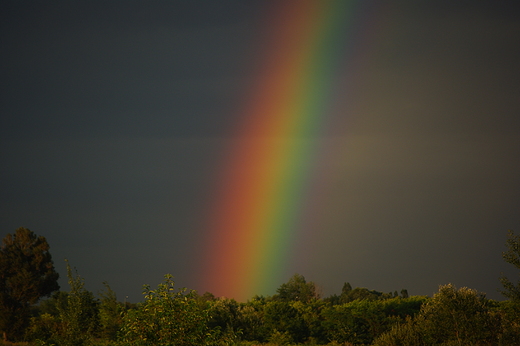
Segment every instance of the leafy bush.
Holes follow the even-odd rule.
[[[405,323],[394,325],[390,331],[382,335],[373,343],[376,346],[404,345],[495,345],[499,344],[503,333],[500,316],[492,311],[490,301],[476,291],[465,287],[458,289],[454,285],[449,284],[440,287],[439,292],[434,295],[432,299],[422,306],[419,315],[414,319],[407,319]]]
[[[219,331],[217,327],[212,330],[208,327],[209,315],[209,310],[201,308],[196,299],[196,294],[192,291],[187,293],[185,288],[175,292],[172,275],[166,275],[164,282],[160,284],[156,290],[150,290],[149,286],[144,287],[145,302],[141,304],[137,309],[128,311],[124,317],[120,335],[122,345],[167,345],[190,346],[202,346],[217,345]]]
[[[30,325],[26,333],[29,340],[37,340],[44,341],[52,340],[60,329],[61,324],[59,318],[48,313],[44,313],[36,317],[31,317]]]

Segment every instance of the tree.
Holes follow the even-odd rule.
[[[205,301],[199,301],[199,306],[201,310],[209,310],[210,314],[210,318],[208,322],[209,329],[219,329],[225,334],[234,336],[241,329],[240,312],[240,305],[235,299],[222,298],[218,299]],[[198,299],[201,297],[195,297]]]
[[[129,310],[123,318],[123,323],[120,331],[121,345],[149,345],[168,346],[172,345],[193,346],[212,346],[218,344],[219,328],[210,329],[208,325],[210,318],[209,309],[201,309],[194,291],[187,292],[185,288],[176,292],[171,275],[166,275],[164,282],[160,284],[156,290],[151,290],[147,284],[143,292],[145,301],[139,305],[138,309]],[[223,343],[227,341],[221,338]]]
[[[119,302],[118,303],[116,293],[111,288],[107,282],[103,282],[106,290],[100,293],[99,316],[102,337],[111,340],[116,340],[117,333],[121,326],[122,322],[122,314],[124,310],[124,306]]]
[[[352,291],[352,287],[350,283],[346,282],[345,282],[342,288],[341,297],[347,297],[350,293]]]
[[[421,305],[418,316],[406,319],[405,323],[394,324],[391,329],[376,339],[373,345],[386,346],[401,345],[405,346],[426,345],[507,345],[515,343],[503,343],[502,330],[500,316],[494,313],[492,309],[492,302],[475,290],[467,288],[457,288],[451,284],[440,286],[438,293]]]
[[[277,338],[279,343],[283,339],[297,343],[301,343],[307,339],[309,335],[309,331],[304,321],[302,312],[295,307],[295,303],[302,304],[304,303],[295,300],[289,301],[279,301],[272,301],[267,303],[264,309],[264,324],[269,331],[270,337],[269,339],[270,343],[274,343]]]
[[[317,291],[316,286],[314,282],[306,282],[305,277],[299,274],[295,274],[288,282],[283,284],[278,288],[277,293],[278,293],[275,297],[276,300],[287,301],[300,301],[304,303],[307,303],[314,299],[318,299],[321,297]]]
[[[465,288],[467,287],[457,288],[451,284],[440,286],[438,292],[427,303],[422,306],[420,313],[425,322],[423,324],[426,335],[424,339],[434,340],[438,342],[453,342],[459,345],[471,345],[491,341],[487,344],[493,344],[497,339],[497,324],[496,317],[490,313],[490,301],[482,294],[473,289]]]
[[[68,260],[66,260],[68,283],[70,287],[70,291],[68,292],[66,304],[59,304],[58,309],[62,327],[62,331],[60,337],[62,344],[74,346],[79,346],[85,344],[93,335],[96,330],[98,323],[98,303],[93,294],[84,288],[84,280],[77,272],[73,273],[73,271],[69,264]]]
[[[28,229],[24,228],[18,228],[14,235],[9,234],[3,239],[0,248],[0,329],[3,333],[4,340],[11,338],[20,338],[29,320],[29,307],[37,302],[41,297],[48,296],[53,292],[59,290],[58,280],[59,274],[55,271],[47,240],[42,236],[38,236]]]
[[[381,299],[392,298],[391,294],[386,295],[381,292],[360,287],[356,287],[347,291],[343,290],[340,296],[339,303],[342,304],[348,303],[357,300],[377,300]]]
[[[514,234],[513,230],[509,230],[508,235],[507,244],[508,250],[502,253],[503,259],[508,263],[512,264],[518,269],[520,269],[520,236]],[[508,298],[516,302],[520,303],[520,279],[516,284],[503,275],[502,274],[500,280],[504,288],[501,293]]]

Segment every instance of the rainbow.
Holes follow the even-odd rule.
[[[349,62],[357,24],[356,16],[361,11],[359,2],[340,0],[277,1],[266,18],[267,36],[262,42],[267,55],[261,58],[262,66],[248,99],[240,110],[240,122],[236,128],[236,135],[223,167],[206,228],[210,231],[205,249],[206,257],[202,271],[205,280],[203,287],[217,296],[224,296],[244,301],[256,294],[274,294],[277,287],[283,283],[294,242],[303,226],[309,222],[309,200],[316,197],[317,187],[315,183],[323,154],[320,140],[335,124],[339,104],[344,103],[345,67]]]

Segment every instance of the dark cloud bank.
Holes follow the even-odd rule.
[[[5,2],[0,5],[0,80],[0,236],[23,226],[47,237],[58,270],[65,275],[63,258],[68,258],[94,291],[101,289],[101,282],[107,280],[120,296],[139,301],[142,283],[157,284],[165,273],[172,273],[180,285],[204,291],[197,283],[201,241],[206,234],[201,221],[215,182],[214,172],[222,161],[222,149],[233,143],[232,128],[237,119],[236,107],[252,77],[256,40],[267,2],[220,1],[126,2]],[[473,287],[497,299],[500,273],[514,273],[502,260],[507,228],[520,231],[520,101],[520,20],[515,2],[474,1],[453,3],[435,2],[398,2],[387,8],[392,33],[374,48],[373,60],[357,87],[357,112],[346,135],[330,137],[331,148],[341,143],[349,148],[344,161],[337,163],[336,197],[327,208],[340,222],[317,231],[313,249],[303,246],[298,250],[311,252],[307,259],[293,264],[291,269],[322,285],[325,294],[338,293],[344,281],[382,291],[406,289],[412,294],[431,294],[444,283]]]

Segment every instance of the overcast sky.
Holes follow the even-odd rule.
[[[107,280],[121,300],[140,301],[142,284],[156,285],[169,272],[180,286],[205,292],[200,265],[204,240],[210,232],[204,222],[217,182],[216,173],[234,142],[236,124],[242,122],[239,106],[245,101],[247,86],[255,79],[260,56],[269,56],[258,39],[268,31],[268,16],[276,1],[1,1],[0,14],[0,237],[23,226],[48,239],[62,289],[67,290],[64,258],[77,268],[90,290],[97,292]],[[324,221],[311,232],[312,245],[296,246],[287,269],[287,280],[295,271],[318,284],[325,296],[340,292],[343,282],[386,292],[407,288],[410,294],[432,295],[441,283],[472,287],[498,300],[501,271],[511,276],[518,274],[501,260],[508,228],[520,232],[520,6],[514,1],[423,1],[367,2],[370,9],[360,20],[357,45],[363,54],[352,53],[355,81],[346,83],[345,95],[354,99],[347,115],[348,129],[340,129],[322,142],[332,148],[346,147],[341,160],[330,162],[329,188],[335,191],[324,207],[333,222]],[[276,287],[258,294],[275,294]]]

